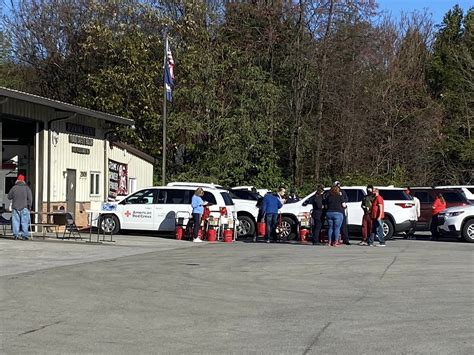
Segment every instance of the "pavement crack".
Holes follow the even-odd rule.
[[[387,272],[390,268],[395,262],[396,261],[398,256],[395,256],[391,263],[387,266],[380,278],[380,280],[382,280]]]
[[[308,354],[317,343],[319,340],[321,336],[325,331],[332,323],[333,322],[328,322],[316,335],[311,344],[307,347],[303,353],[303,355],[304,355]]]
[[[57,324],[62,323],[62,321],[58,321],[54,323],[41,326],[35,329],[30,330],[23,333],[21,333],[17,336],[20,336],[32,333],[46,328]]]

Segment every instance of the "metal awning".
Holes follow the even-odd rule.
[[[91,117],[114,123],[130,126],[134,124],[134,121],[123,117],[109,114],[93,110],[51,99],[15,90],[9,89],[4,87],[0,87],[0,104],[6,102],[10,99],[17,100],[54,109],[59,111]],[[47,117],[44,121],[50,121]]]

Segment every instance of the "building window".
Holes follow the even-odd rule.
[[[137,179],[135,178],[129,178],[129,194],[135,193],[137,190]]]
[[[91,172],[90,175],[90,195],[95,196],[101,195],[100,194],[100,173],[98,172]]]

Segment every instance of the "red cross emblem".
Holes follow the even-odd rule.
[[[129,215],[133,214],[131,212],[127,210],[124,214],[127,218],[131,216]]]

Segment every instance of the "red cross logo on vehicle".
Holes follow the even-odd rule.
[[[127,218],[131,216],[129,215],[133,214],[131,212],[127,210],[124,214]]]

